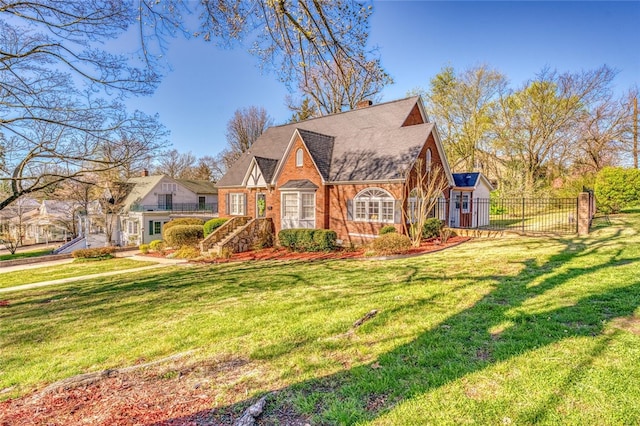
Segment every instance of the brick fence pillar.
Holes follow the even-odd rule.
[[[584,236],[589,234],[589,232],[591,217],[590,194],[586,192],[581,192],[578,197],[578,236]]]

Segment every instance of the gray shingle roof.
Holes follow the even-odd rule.
[[[330,169],[335,138],[333,137],[302,129],[298,129],[299,133],[310,153],[321,175],[326,180],[330,179],[329,178]]]
[[[183,179],[174,179],[174,180],[193,192],[197,194],[217,194],[217,189],[215,183],[203,180]]]
[[[316,118],[301,122],[272,127],[266,130],[251,147],[228,171],[218,183],[218,187],[229,187],[240,186],[254,156],[275,160],[281,160],[297,128],[323,178],[328,181],[345,181],[384,180],[400,178],[404,170],[411,165],[433,128],[433,124],[422,124],[404,127],[402,125],[418,102],[419,96],[375,105],[369,107]]]
[[[284,184],[280,186],[280,189],[319,189],[317,188],[319,187],[309,180],[304,179],[302,180],[290,180],[288,181]]]
[[[255,159],[261,171],[266,182],[271,182],[272,179],[278,164],[278,160],[256,156]]]

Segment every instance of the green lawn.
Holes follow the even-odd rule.
[[[26,258],[37,257],[51,254],[53,249],[40,249],[38,250],[33,250],[29,251],[17,252],[14,254],[4,254],[0,255],[0,261],[9,260],[13,260]]]
[[[224,363],[238,370],[213,383],[219,408],[243,406],[249,398],[267,391],[280,390],[267,406],[267,419],[281,408],[309,416],[312,423],[329,424],[548,424],[640,424],[640,212],[610,217],[612,225],[601,226],[588,237],[480,239],[440,252],[408,259],[388,261],[334,261],[306,263],[251,263],[192,268],[169,268],[2,295],[9,305],[0,308],[0,390],[15,386],[1,397],[17,396],[54,381],[81,373],[125,366],[193,350],[191,362]],[[352,323],[374,308],[380,313],[353,331]]]
[[[0,288],[3,288],[66,278],[75,277],[112,271],[131,269],[155,264],[155,262],[138,261],[129,259],[119,258],[107,259],[109,260],[77,262],[54,266],[44,266],[9,272],[4,272],[0,268]]]

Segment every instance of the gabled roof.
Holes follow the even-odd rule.
[[[489,189],[493,191],[493,187],[491,184],[482,173],[476,172],[468,172],[466,173],[454,173],[452,174],[456,188],[476,188],[481,180],[483,180]]]
[[[131,206],[144,197],[166,176],[164,175],[151,175],[149,176],[144,176],[132,177],[127,180],[127,182],[130,186],[129,192],[124,201],[123,206],[124,210],[128,210]]]
[[[324,180],[328,180],[329,178],[330,169],[335,138],[334,137],[302,129],[297,129],[314,162],[318,169],[318,171]]]
[[[420,98],[416,96],[341,113],[316,118],[297,123],[271,127],[264,132],[252,146],[250,150],[241,156],[218,183],[218,187],[241,187],[254,156],[277,161],[282,160],[296,130],[300,135],[323,178],[330,182],[338,182],[400,179],[404,171],[411,166],[434,127],[433,123],[402,126],[416,106],[421,104]]]
[[[475,172],[471,172],[467,173],[453,173],[452,175],[454,179],[455,185],[457,187],[475,187],[480,174],[481,173]]]
[[[268,158],[260,157],[255,157],[256,162],[266,182],[270,182],[272,180],[273,176],[278,164],[278,160]]]
[[[217,189],[214,182],[207,181],[203,180],[181,179],[173,179],[178,183],[182,185],[193,192],[197,194],[217,194]]]

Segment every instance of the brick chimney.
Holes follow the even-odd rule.
[[[372,105],[374,103],[370,100],[362,100],[358,102],[356,106],[356,109],[359,109],[366,108]]]
[[[145,177],[149,176],[149,172],[148,169],[145,168],[141,173],[141,177]]]

